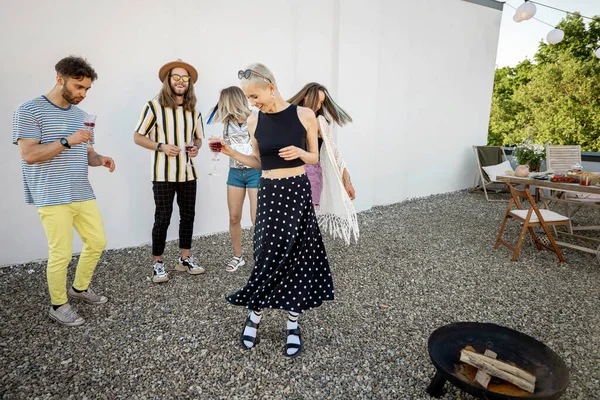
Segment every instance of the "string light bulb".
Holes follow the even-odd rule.
[[[547,41],[550,45],[554,45],[560,43],[564,38],[565,34],[563,30],[559,29],[553,29],[548,33],[547,37]]]
[[[533,3],[526,0],[525,3],[521,4],[517,9],[516,12],[516,16],[520,17],[521,21],[527,20],[528,20],[534,17],[537,11],[536,5]]]

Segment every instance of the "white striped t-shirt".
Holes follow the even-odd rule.
[[[203,124],[201,113],[195,110],[193,112],[185,111],[181,105],[175,109],[161,106],[156,98],[145,104],[135,130],[139,134],[146,135],[151,139],[156,142],[178,146],[181,150],[176,157],[170,157],[163,152],[153,151],[152,156],[152,169],[151,176],[153,182],[184,182],[197,179],[197,172],[192,159],[185,151],[185,142],[204,137]]]
[[[27,204],[33,204],[38,207],[68,204],[96,199],[88,179],[87,143],[81,143],[65,149],[51,160],[36,163],[31,165],[22,160],[22,172],[25,200]],[[84,118],[86,113],[76,106],[71,105],[67,108],[61,108],[51,102],[44,96],[40,96],[19,106],[13,115],[13,126],[12,143],[17,144],[19,139],[34,139],[43,144],[48,144],[70,135],[76,131],[84,128]]]

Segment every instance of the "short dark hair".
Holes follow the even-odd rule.
[[[69,56],[60,60],[55,66],[55,70],[58,75],[80,79],[84,77],[87,77],[94,81],[97,79],[97,74],[91,66],[84,58],[75,56]]]

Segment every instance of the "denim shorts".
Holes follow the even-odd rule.
[[[259,187],[261,175],[261,171],[256,169],[250,168],[230,168],[227,181],[227,185],[235,187],[245,188],[249,188],[258,189]]]

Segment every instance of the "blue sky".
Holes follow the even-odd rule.
[[[526,58],[532,59],[537,49],[540,40],[545,40],[547,33],[553,28],[533,19],[516,23],[512,20],[515,10],[507,4],[517,7],[524,2],[520,0],[508,0],[504,6],[496,63],[498,67],[513,66]],[[600,0],[540,0],[541,3],[573,12],[578,11],[583,15],[592,17],[600,14]],[[536,17],[552,25],[557,25],[566,14],[537,5]]]

